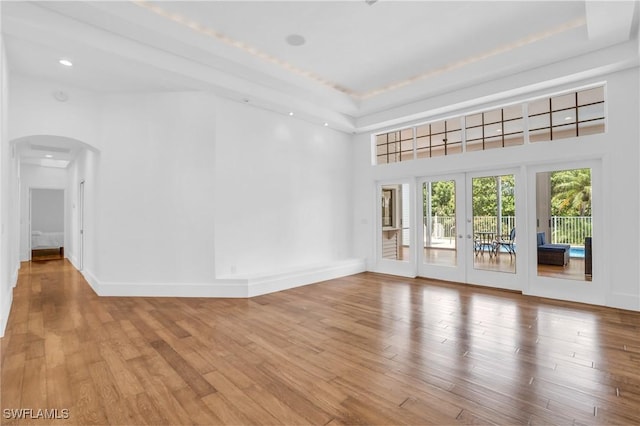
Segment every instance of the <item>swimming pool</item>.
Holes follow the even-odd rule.
[[[584,247],[576,247],[572,246],[570,249],[570,257],[579,258],[584,258],[585,256],[584,251],[585,253],[585,251]]]
[[[585,251],[584,247],[580,246],[571,246],[570,249],[570,257],[575,258],[584,258],[585,256],[584,251],[585,253]],[[503,247],[501,247],[500,250],[501,253],[507,253],[507,250]],[[515,249],[515,244],[514,247]]]

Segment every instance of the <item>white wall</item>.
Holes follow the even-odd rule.
[[[604,190],[593,197],[601,197],[603,229],[597,230],[601,238],[600,252],[594,252],[594,263],[599,256],[601,277],[606,288],[605,304],[630,309],[640,309],[640,293],[637,261],[640,256],[640,202],[637,192],[628,190],[636,187],[640,181],[639,168],[639,134],[637,118],[640,114],[638,102],[639,84],[639,72],[637,67],[627,70],[563,84],[550,89],[523,95],[522,99],[602,81],[607,81],[607,101],[608,129],[606,133],[547,143],[540,143],[523,146],[413,161],[376,167],[371,165],[371,140],[369,134],[358,135],[355,139],[354,212],[353,224],[355,256],[366,256],[369,269],[376,270],[375,235],[375,182],[470,171],[509,167],[526,167],[541,164],[576,160],[599,159],[602,163],[602,183]],[[468,111],[462,110],[448,113],[454,115],[463,114]],[[526,182],[527,188],[535,188],[535,182]],[[473,105],[474,110],[482,109],[483,105]],[[484,107],[488,108],[501,102],[496,101]],[[528,284],[522,283],[523,290],[527,292]],[[468,93],[477,95],[473,87]],[[534,213],[536,206],[528,206]],[[496,82],[496,87],[501,87],[502,82]],[[443,106],[447,99],[442,98]],[[456,99],[462,95],[457,92]]]
[[[30,188],[66,190],[68,183],[68,173],[67,169],[38,166],[27,164],[21,164],[20,170],[20,261],[26,261],[30,260],[30,244],[29,215],[30,209],[29,204]],[[69,226],[65,222],[65,243],[68,239],[69,233]],[[65,214],[65,218],[69,216]]]
[[[604,219],[608,226],[601,233],[605,240],[605,252],[608,256],[608,280],[610,287],[608,297],[610,305],[640,310],[640,281],[637,265],[640,254],[640,200],[636,191],[629,191],[640,183],[640,169],[639,165],[640,151],[640,134],[637,117],[640,117],[639,95],[640,91],[640,75],[639,68],[607,76],[608,86],[608,121],[609,131],[599,139],[606,148],[603,167],[604,201]],[[582,147],[576,147],[574,154],[582,151]]]
[[[67,137],[81,141],[93,147],[99,148],[98,125],[98,118],[99,98],[94,94],[80,89],[38,79],[26,77],[19,74],[12,74],[11,79],[11,86],[9,118],[11,125],[9,129],[9,139],[14,140],[21,137],[35,135],[51,135]],[[57,101],[52,94],[59,89],[68,94],[68,101],[64,102]]]
[[[8,153],[9,144],[6,124],[7,102],[8,89],[7,84],[7,70],[5,46],[1,34],[0,36],[0,336],[3,336],[10,307],[12,297],[11,290],[12,286],[10,273],[11,265],[8,258],[9,249],[8,236],[4,231],[7,227],[8,207],[8,196],[7,183],[9,178],[8,169]]]
[[[12,288],[16,285],[19,266],[19,186],[18,179],[19,165],[15,149],[10,145],[8,121],[9,75],[4,42],[0,34],[0,338],[4,333],[12,301]]]
[[[11,131],[14,138],[40,133],[75,138],[100,150],[86,150],[68,167],[67,186],[68,233],[66,255],[78,267],[78,190],[80,181],[86,181],[84,275],[100,294],[196,294],[242,296],[293,286],[362,269],[361,263],[348,261],[351,253],[350,212],[350,137],[335,131],[224,100],[207,93],[178,93],[90,95],[69,86],[69,102],[59,103],[50,95],[56,85],[22,76],[15,82],[10,113],[17,126]],[[261,287],[254,277],[290,271],[297,274]],[[323,276],[317,265],[323,265],[332,270]],[[307,268],[307,274],[300,274],[300,268]]]
[[[97,241],[97,270],[93,271],[101,281],[112,283],[172,283],[178,285],[189,283],[210,283],[215,279],[214,256],[214,211],[216,204],[224,202],[214,193],[214,188],[216,101],[212,95],[194,93],[169,93],[163,94],[108,96],[101,100],[100,135],[102,149],[99,161],[96,235]]]
[[[67,203],[68,221],[66,228],[67,236],[65,243],[65,255],[76,268],[95,272],[98,268],[95,252],[97,243],[96,237],[97,195],[97,174],[99,158],[99,153],[90,149],[84,149],[79,152],[76,158],[68,167]],[[79,188],[81,182],[84,182],[85,189],[84,202],[84,248],[81,266],[80,262],[80,218],[79,214],[80,204]]]
[[[350,136],[328,128],[308,123],[283,114],[278,114],[229,100],[219,100],[217,121],[215,176],[216,271],[220,277],[245,276],[291,270],[308,266],[351,258],[351,179],[352,149]]]

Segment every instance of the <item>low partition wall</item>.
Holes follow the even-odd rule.
[[[100,296],[157,297],[207,297],[230,298],[246,298],[288,289],[355,274],[366,271],[365,259],[351,259],[347,260],[332,262],[274,273],[256,274],[241,276],[218,277],[213,283],[144,283],[102,282],[90,271],[85,269],[81,272],[96,294]]]

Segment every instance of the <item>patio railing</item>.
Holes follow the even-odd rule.
[[[551,216],[551,237],[552,243],[569,244],[573,246],[584,246],[585,237],[590,237],[592,234],[592,217],[587,217],[583,216],[577,217],[567,217]]]
[[[583,246],[585,238],[592,235],[592,218],[584,216],[576,217],[571,217],[551,216],[551,243],[569,244],[573,246]],[[432,231],[431,235],[432,239],[448,239],[455,238],[455,218],[450,216],[434,216],[432,219]],[[496,231],[497,227],[497,216],[476,216],[473,218],[474,224],[474,230],[479,232],[486,231]],[[503,216],[501,219],[501,233],[507,235],[511,229],[515,227],[515,216]],[[424,228],[426,231],[426,223]]]

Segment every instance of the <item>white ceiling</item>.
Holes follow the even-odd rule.
[[[2,28],[12,71],[98,92],[138,92],[164,90],[210,90],[235,99],[247,99],[254,104],[278,111],[297,110],[314,120],[327,121],[344,130],[355,130],[358,118],[459,88],[541,66],[638,38],[638,2],[532,1],[412,1],[379,0],[371,6],[363,0],[346,1],[275,1],[83,2],[1,2]],[[286,43],[285,38],[292,34],[302,35],[307,43],[296,47]],[[72,59],[74,66],[67,69],[56,62],[62,57]]]

